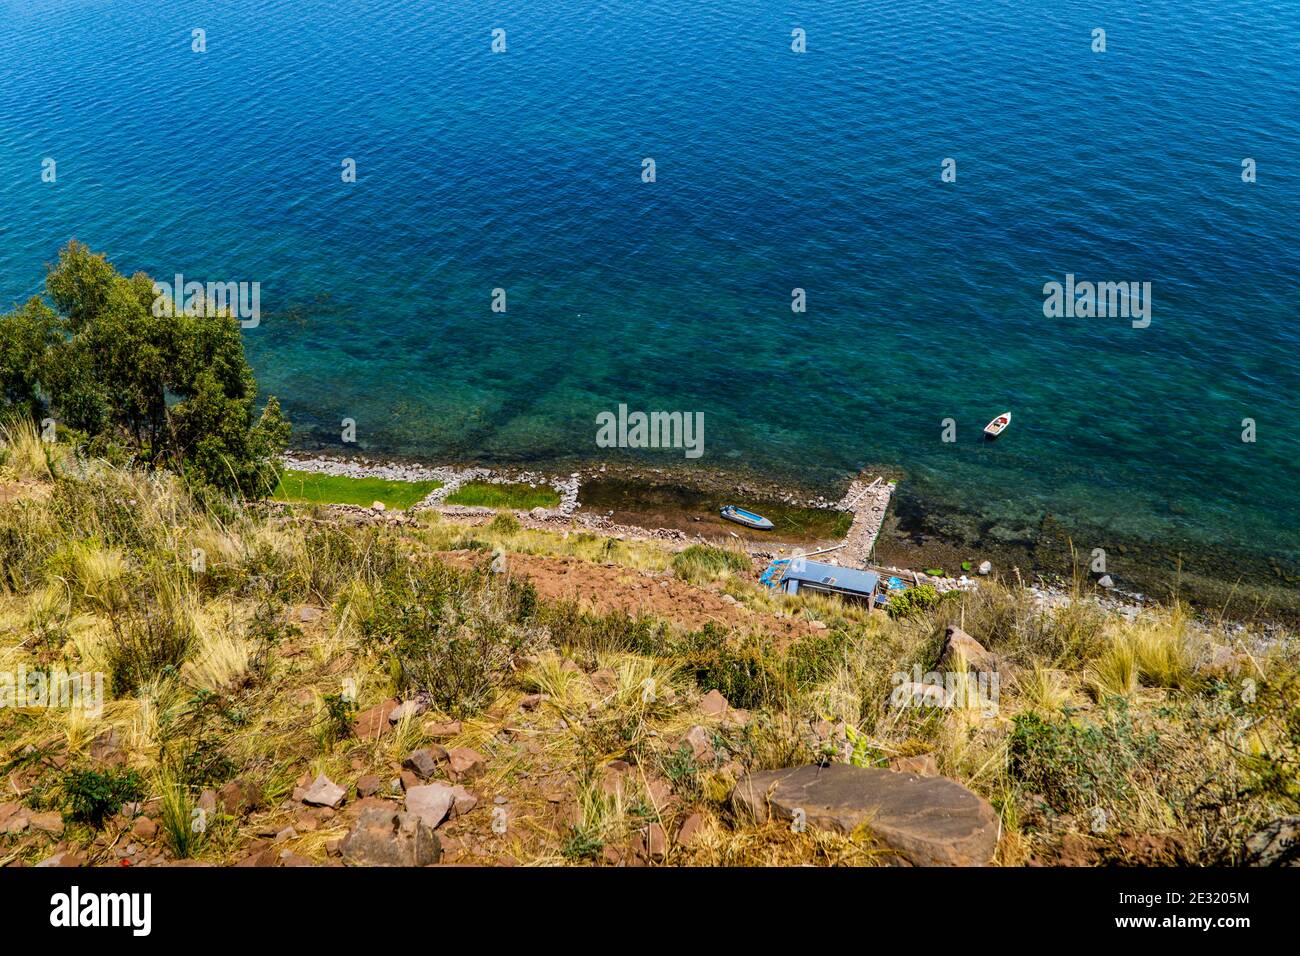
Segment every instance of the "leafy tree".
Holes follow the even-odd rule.
[[[84,435],[93,446],[124,445],[142,461],[179,471],[195,483],[247,495],[265,494],[274,485],[274,461],[287,445],[290,428],[273,396],[258,417],[255,412],[256,383],[245,357],[238,319],[228,313],[188,314],[154,314],[154,282],[142,272],[128,278],[118,273],[104,256],[73,240],[62,251],[47,275],[46,287],[53,309],[37,296],[12,313],[0,316],[0,404],[38,414],[44,402],[62,425]]]
[[[38,297],[33,297],[25,305],[0,319],[0,407],[18,407],[36,415],[40,408],[39,395],[40,371],[47,351],[57,340],[57,315]]]

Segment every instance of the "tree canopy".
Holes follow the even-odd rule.
[[[97,451],[121,450],[151,465],[173,469],[193,482],[248,496],[265,495],[274,484],[274,464],[287,444],[290,428],[273,396],[256,415],[256,383],[244,353],[239,321],[228,311],[196,315],[154,309],[154,281],[146,274],[123,277],[104,257],[74,240],[64,247],[45,278],[49,302],[37,295],[0,318],[0,411],[54,418],[58,425]]]

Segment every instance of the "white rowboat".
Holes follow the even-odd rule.
[[[983,430],[985,436],[989,439],[995,439],[1008,427],[1011,421],[1011,412],[1009,411],[998,416],[988,423]]]

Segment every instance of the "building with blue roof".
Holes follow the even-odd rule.
[[[842,598],[872,603],[880,583],[879,575],[873,572],[802,559],[794,558],[786,568],[779,582],[780,589],[787,594],[814,593],[837,595]]]

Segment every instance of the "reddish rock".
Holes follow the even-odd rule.
[[[653,861],[662,861],[667,853],[667,841],[662,825],[655,823],[649,825],[646,832],[645,843],[647,856]]]
[[[425,824],[432,829],[440,825],[453,808],[455,797],[452,787],[441,783],[433,783],[427,785],[414,787],[407,791],[405,801],[406,811],[415,815]]]
[[[71,850],[63,850],[56,853],[37,864],[37,868],[50,867],[80,867],[85,865],[86,859],[83,855]]]
[[[692,813],[683,822],[678,831],[676,839],[679,845],[689,845],[704,826],[704,819],[700,813]]]
[[[347,792],[322,773],[315,780],[303,795],[303,802],[313,805],[337,808],[342,805]]]
[[[959,627],[951,625],[946,628],[944,643],[937,666],[939,670],[960,670],[962,659],[970,671],[980,673],[990,673],[997,670],[997,658],[974,638]]]
[[[370,808],[363,811],[357,823],[339,847],[344,861],[353,865],[388,866],[421,866],[437,863],[441,855],[441,846],[437,835],[415,815],[398,811]]]
[[[59,812],[35,813],[30,815],[30,824],[32,828],[58,836],[64,832],[64,822]]]
[[[251,846],[249,854],[233,865],[237,867],[246,868],[264,868],[274,866],[278,859],[278,854],[275,849],[262,841]]]
[[[727,700],[718,690],[712,689],[702,699],[699,706],[700,711],[708,716],[719,717],[725,715],[729,707]]]
[[[460,721],[453,721],[449,722],[437,722],[426,724],[423,729],[428,736],[439,739],[445,739],[454,737],[460,734],[462,730],[462,726]]]
[[[158,827],[154,821],[147,817],[142,816],[135,819],[131,829],[132,836],[146,842],[150,842],[154,840],[157,834]]]
[[[239,778],[225,784],[217,794],[217,806],[223,814],[238,817],[261,806],[264,796],[261,787],[245,778]]]
[[[363,798],[371,796],[378,792],[382,787],[382,782],[378,776],[374,775],[365,775],[357,779],[356,786],[358,796]]]
[[[479,797],[461,785],[452,787],[453,803],[450,815],[453,818],[461,816],[473,810],[479,801]]]
[[[403,767],[414,772],[422,779],[428,780],[435,775],[441,764],[448,760],[448,751],[440,745],[435,745],[413,751],[403,760]]]
[[[912,773],[922,776],[939,776],[936,759],[931,753],[913,756],[901,757],[896,757],[889,760],[888,765],[891,770]]]
[[[477,751],[467,747],[458,747],[448,751],[449,765],[452,774],[455,778],[471,780],[481,775],[486,769],[487,762],[485,757]]]
[[[700,725],[692,726],[682,739],[682,743],[688,747],[697,761],[705,762],[712,761],[714,755],[712,742],[710,734]]]
[[[388,716],[388,720],[391,725],[396,725],[404,719],[413,718],[422,714],[427,710],[427,705],[421,701],[413,700],[403,702],[393,709]]]
[[[390,699],[359,714],[353,723],[353,732],[356,737],[365,740],[375,740],[391,729],[389,717],[398,704],[397,699]]]

